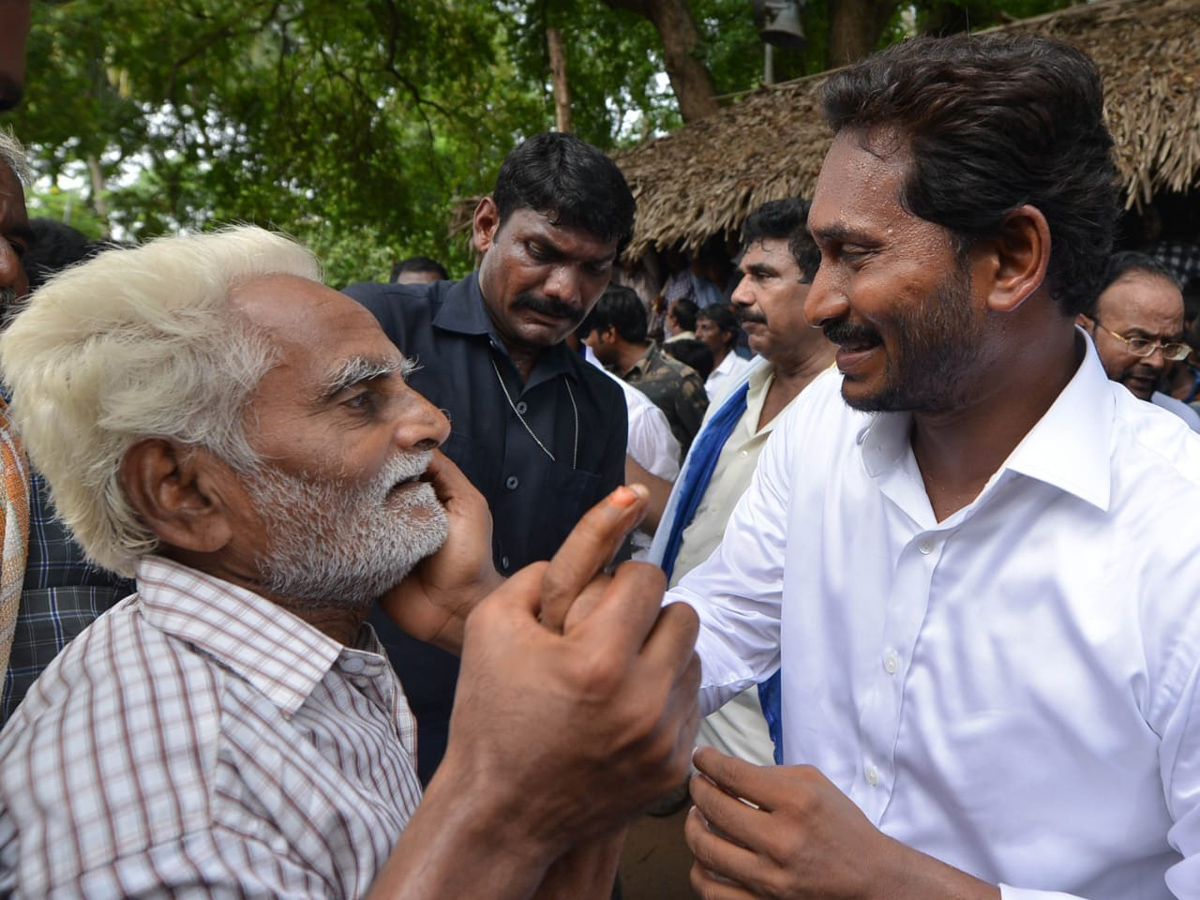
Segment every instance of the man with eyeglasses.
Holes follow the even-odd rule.
[[[1173,274],[1160,262],[1145,254],[1129,251],[1115,254],[1110,258],[1092,316],[1080,315],[1077,321],[1092,335],[1100,359],[1109,378],[1123,385],[1136,396],[1172,412],[1184,419],[1194,431],[1200,431],[1200,414],[1184,403],[1173,398],[1162,390],[1173,363],[1185,359],[1192,348],[1181,340],[1184,324],[1184,306],[1181,290]]]

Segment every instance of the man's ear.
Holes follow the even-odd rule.
[[[187,446],[167,438],[152,437],[139,440],[129,448],[122,461],[120,471],[121,484],[131,504],[148,527],[165,544],[198,553],[215,553],[228,543],[233,533],[232,516],[235,512],[229,502],[240,487],[230,466],[204,449]]]
[[[1081,313],[1076,316],[1076,324],[1083,328],[1090,333],[1094,334],[1095,330],[1095,323],[1093,319],[1086,314]]]
[[[473,242],[476,250],[480,253],[486,253],[492,244],[500,223],[499,213],[494,201],[491,196],[484,196],[478,205],[474,214],[473,223]]]
[[[985,243],[987,269],[991,282],[988,286],[988,307],[999,312],[1010,312],[1015,310],[1042,286],[1046,276],[1051,250],[1050,230],[1044,216],[1036,207],[1026,204],[1009,214],[1002,227],[1000,236]]]

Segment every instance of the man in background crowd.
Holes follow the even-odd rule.
[[[621,172],[610,159],[572,134],[546,133],[533,136],[511,152],[501,166],[493,194],[481,200],[474,215],[473,240],[482,257],[479,270],[461,281],[403,285],[356,284],[345,291],[374,313],[391,340],[420,366],[409,376],[411,385],[448,414],[452,426],[444,449],[486,499],[494,517],[493,556],[497,569],[505,576],[530,563],[552,557],[583,513],[624,481],[627,421],[626,403],[619,387],[563,344],[606,288],[617,258],[633,231],[634,200]],[[405,685],[421,731],[420,775],[428,782],[445,746],[458,660],[399,632],[378,610],[371,617]]]
[[[751,213],[743,225],[742,277],[732,297],[739,319],[758,358],[728,387],[724,402],[710,409],[668,502],[648,558],[664,567],[670,588],[711,554],[720,542],[732,510],[750,483],[759,455],[777,421],[815,377],[832,367],[835,349],[821,330],[808,326],[803,307],[821,256],[807,231],[808,204],[795,198],[766,203]],[[729,754],[764,766],[774,763],[774,750],[756,686],[743,692],[701,722],[699,741]]]
[[[606,290],[579,330],[585,342],[603,365],[651,399],[666,415],[673,433],[685,455],[700,424],[708,404],[702,381],[695,371],[661,352],[648,338],[648,320],[645,306],[633,290],[622,285],[613,285]]]
[[[1179,416],[1195,431],[1200,431],[1200,415],[1185,403],[1170,396],[1164,390],[1172,364],[1187,359],[1191,349],[1184,341],[1184,303],[1179,285],[1171,271],[1155,259],[1139,252],[1128,251],[1115,254],[1108,261],[1098,296],[1091,314],[1080,314],[1079,323],[1092,335],[1100,359],[1110,379],[1123,385],[1139,399],[1149,401]]]
[[[743,374],[750,362],[736,353],[739,330],[737,318],[731,306],[722,303],[706,307],[697,312],[696,337],[708,346],[713,355],[714,364],[711,372],[705,380],[705,388],[710,401],[715,399]]]
[[[3,566],[0,570],[0,662],[5,670],[0,702],[0,725],[8,719],[38,675],[72,639],[115,602],[132,591],[132,583],[88,562],[71,534],[55,514],[44,478],[28,464],[17,430],[8,417],[5,404],[13,399],[7,385],[0,387],[0,449],[4,463]],[[29,251],[37,252],[35,231],[29,226],[21,182],[28,179],[29,170],[22,147],[11,135],[0,129],[0,314],[3,327],[16,302],[28,294],[29,282],[23,262]]]
[[[420,256],[412,256],[393,264],[389,279],[389,283],[410,284],[432,283],[441,280],[448,280],[449,276],[445,268],[438,262],[428,257]]]

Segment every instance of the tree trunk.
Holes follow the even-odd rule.
[[[89,154],[86,158],[86,164],[89,171],[91,186],[91,194],[92,206],[96,216],[104,226],[105,233],[109,233],[110,225],[108,220],[109,212],[104,196],[105,184],[105,178],[98,159]]]
[[[670,83],[679,103],[680,113],[685,123],[690,123],[713,113],[719,109],[714,81],[710,72],[696,54],[700,39],[699,30],[686,0],[603,0],[609,7],[629,10],[648,19],[655,25],[663,44],[664,63]]]
[[[899,5],[898,0],[829,0],[829,35],[827,53],[827,68],[834,68],[854,62],[873,52],[885,27]]]
[[[556,130],[563,133],[573,131],[571,116],[569,88],[566,70],[565,54],[561,32],[557,29],[547,29],[547,40],[550,58],[551,76],[555,106]]]

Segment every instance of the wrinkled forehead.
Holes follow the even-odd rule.
[[[373,315],[354,300],[322,284],[291,275],[265,275],[242,280],[231,288],[229,297],[232,308],[244,317],[248,324],[271,344],[275,364],[264,379],[287,381],[296,390],[312,390],[340,377],[352,369],[399,369],[402,358],[400,352],[384,333]]]

